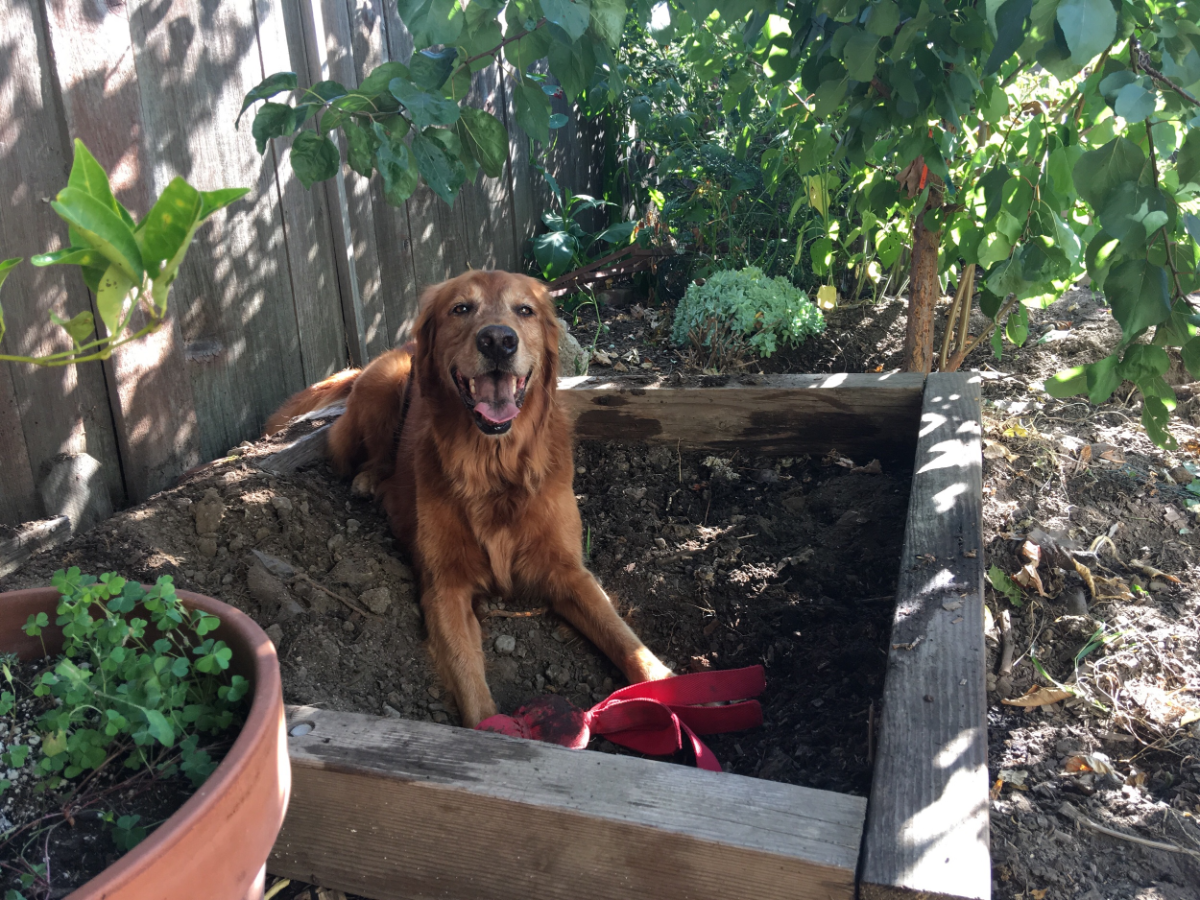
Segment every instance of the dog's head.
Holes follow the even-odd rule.
[[[558,361],[558,328],[554,309],[544,285],[526,276],[494,271],[472,271],[426,290],[417,324],[416,368],[423,393],[430,395],[438,392],[456,394],[477,428],[485,435],[498,436],[508,433],[519,416],[531,391],[551,396],[556,384]]]

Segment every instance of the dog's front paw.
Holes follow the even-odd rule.
[[[641,648],[636,654],[630,665],[626,674],[631,682],[655,681],[673,677],[675,673],[659,660],[655,655],[645,648]]]
[[[353,480],[351,486],[352,495],[364,497],[370,497],[374,495],[377,484],[376,479],[372,473],[368,471],[362,471],[357,474]]]

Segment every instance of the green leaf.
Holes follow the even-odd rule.
[[[1167,319],[1170,314],[1170,300],[1166,270],[1143,259],[1133,259],[1122,262],[1111,269],[1105,280],[1105,294],[1116,318],[1121,326],[1126,339],[1131,339],[1146,329]]]
[[[93,315],[89,310],[77,314],[69,320],[64,320],[52,311],[49,316],[52,322],[64,328],[75,343],[80,344],[94,332],[95,328]]]
[[[149,212],[144,223],[142,250],[144,265],[153,280],[160,275],[162,265],[170,261],[175,261],[172,271],[164,273],[168,278],[176,271],[186,249],[199,223],[204,201],[200,194],[181,177],[176,176],[168,185]],[[107,326],[110,321],[102,315]]]
[[[592,0],[590,11],[591,21],[595,34],[613,50],[620,46],[627,12],[625,0]]]
[[[552,279],[569,271],[578,247],[576,239],[567,232],[553,231],[533,239],[533,250],[535,259],[544,278]]]
[[[111,264],[101,279],[97,296],[97,309],[109,335],[113,337],[117,336],[117,327],[120,321],[125,301],[134,284],[117,266]]]
[[[461,33],[464,23],[464,12],[458,0],[398,0],[397,9],[401,19],[411,33],[415,48],[424,48],[436,45],[453,45]]]
[[[1118,364],[1118,356],[1114,354],[1101,360],[1084,366],[1089,401],[1098,406],[1107,401],[1120,384],[1121,380],[1116,371]]]
[[[315,84],[304,92],[304,99],[308,100],[314,96],[324,103],[328,103],[346,95],[349,89],[337,81],[325,80]]]
[[[174,744],[175,734],[173,727],[160,711],[153,709],[143,709],[150,735],[164,746],[169,747]]]
[[[1005,596],[1013,606],[1020,607],[1024,604],[1020,590],[1010,577],[994,564],[988,568],[987,577],[988,581],[992,584],[993,588]]]
[[[1170,359],[1165,350],[1157,346],[1142,344],[1130,346],[1117,368],[1117,374],[1124,380],[1139,383],[1164,375],[1170,367]]]
[[[372,133],[353,122],[345,122],[342,126],[342,132],[346,135],[348,147],[347,157],[348,163],[353,170],[364,177],[370,177],[374,166],[374,155],[379,142]]]
[[[1155,444],[1171,451],[1177,447],[1177,441],[1169,431],[1170,409],[1166,403],[1159,397],[1147,394],[1143,390],[1143,407],[1141,419],[1148,435]]]
[[[113,195],[107,174],[80,139],[74,139],[74,159],[68,181],[68,187],[75,188],[92,197],[106,207],[117,213],[131,229],[133,225],[126,212]]]
[[[294,141],[290,153],[291,167],[307,191],[317,181],[334,177],[337,173],[340,162],[340,156],[336,146],[327,137],[322,137],[311,131],[302,131]]]
[[[631,221],[627,222],[623,222],[612,225],[596,236],[596,240],[616,244],[621,244],[628,243],[637,225],[636,222]]]
[[[899,25],[900,19],[900,7],[892,0],[878,0],[870,5],[870,11],[866,27],[869,32],[880,37],[892,37]]]
[[[1077,366],[1057,373],[1045,382],[1045,390],[1050,396],[1060,399],[1064,399],[1087,392],[1086,366]]]
[[[1151,116],[1155,110],[1157,96],[1156,92],[1148,91],[1139,83],[1135,82],[1124,86],[1116,94],[1114,102],[1114,112],[1128,121],[1137,121],[1145,119]]]
[[[542,11],[548,22],[562,29],[572,42],[581,38],[588,27],[591,20],[591,12],[587,2],[573,2],[573,0],[540,0]]]
[[[814,274],[825,277],[830,271],[833,260],[833,244],[830,238],[820,238],[812,243],[810,250],[810,257]]]
[[[64,249],[31,257],[30,262],[36,266],[44,266],[62,264],[108,268],[109,263],[105,257],[96,250],[89,248],[69,247]]]
[[[548,52],[548,62],[551,72],[558,81],[569,103],[573,103],[589,86],[591,74],[582,47],[582,42],[570,45],[557,40],[550,44]],[[591,69],[595,67],[593,58]]]
[[[267,99],[281,92],[295,90],[298,83],[296,73],[282,72],[270,76],[253,89],[247,94],[235,123],[235,129],[240,122],[241,115],[256,101]]]
[[[509,137],[505,126],[489,113],[483,110],[465,106],[461,111],[458,129],[460,137],[485,173],[492,178],[500,177],[503,173],[509,150]]]
[[[408,67],[398,62],[387,62],[377,67],[361,82],[357,91],[335,102],[333,108],[354,112],[367,111],[379,111],[380,107],[369,99],[385,93],[390,99],[389,86],[391,81],[396,78],[411,79]]]
[[[1195,379],[1200,380],[1200,337],[1193,337],[1180,348],[1180,354],[1183,362],[1188,371]]]
[[[1006,320],[1005,335],[1016,347],[1022,347],[1029,335],[1028,318],[1028,313],[1024,306],[1017,304]]]
[[[1084,153],[1075,164],[1073,171],[1073,180],[1081,198],[1095,209],[1103,208],[1109,195],[1124,183],[1138,180],[1145,163],[1145,156],[1138,146],[1124,137],[1117,137],[1096,150]]]
[[[1122,242],[1126,250],[1141,246],[1153,232],[1168,222],[1171,207],[1167,198],[1157,187],[1143,186],[1133,180],[1121,185],[1109,194],[1100,212],[1100,222],[1105,231]]]
[[[995,83],[989,90],[987,100],[980,111],[986,121],[993,126],[997,125],[1009,112],[1009,101],[1005,90],[1000,83]]]
[[[1001,65],[1011,57],[1024,41],[1026,25],[1032,6],[1032,0],[1006,0],[997,10],[995,17],[997,36],[992,50],[988,57],[983,69],[984,75],[990,75],[998,71]]]
[[[215,212],[227,206],[250,193],[250,188],[227,188],[212,191],[200,192],[201,202],[200,220],[203,221]]]
[[[547,56],[549,48],[554,42],[546,29],[538,29],[527,34],[519,39],[506,44],[503,51],[505,58],[509,60],[519,73],[525,73],[531,65]],[[508,37],[512,37],[520,29],[511,28]]]
[[[458,120],[460,113],[459,105],[452,100],[434,95],[421,90],[412,83],[398,77],[389,83],[389,92],[404,105],[415,126],[419,131],[434,125],[450,125]]]
[[[424,50],[414,53],[409,63],[409,78],[416,87],[425,91],[435,91],[441,89],[454,69],[457,61],[457,50],[452,46],[439,51]]]
[[[84,242],[101,253],[109,262],[116,265],[135,283],[140,283],[144,272],[141,254],[131,229],[117,213],[90,195],[77,188],[68,187],[61,191],[51,205],[55,212],[75,228]]]
[[[515,86],[515,100],[517,124],[531,137],[544,143],[549,141],[549,119],[551,108],[549,100],[538,84],[526,78]]]
[[[289,136],[294,133],[300,124],[297,120],[297,109],[289,105],[271,102],[267,102],[260,107],[252,125],[252,135],[255,140],[257,149],[260,155],[264,153],[270,138]]]
[[[877,49],[879,41],[878,37],[868,32],[855,30],[845,45],[843,55],[849,77],[855,81],[864,82],[870,82],[875,73],[877,64]]]
[[[412,163],[408,147],[398,139],[393,137],[378,123],[372,123],[372,129],[376,138],[379,142],[375,152],[375,164],[383,179],[385,200],[393,206],[402,206],[415,190],[420,179],[416,168]]]
[[[1194,127],[1189,130],[1186,138],[1178,151],[1176,171],[1178,175],[1180,187],[1190,183],[1200,185],[1200,127]]]
[[[18,256],[17,258],[10,258],[0,262],[0,286],[2,286],[12,269],[16,267],[24,259]],[[0,334],[2,334],[2,320],[0,320]],[[39,263],[35,262],[34,265],[45,265],[49,263]],[[74,252],[82,252],[72,248],[68,249]],[[66,251],[57,251],[61,253]]]
[[[1079,67],[1084,66],[1111,45],[1116,38],[1117,14],[1109,0],[1061,0],[1057,7],[1056,17],[1070,52],[1072,62]]]
[[[415,134],[412,143],[412,153],[416,161],[418,170],[430,188],[452,206],[459,190],[465,179],[465,171],[462,163],[456,158],[451,161],[437,142],[422,134]]]

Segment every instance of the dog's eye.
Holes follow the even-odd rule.
[[[516,313],[523,317],[530,317],[534,315],[534,309],[529,305],[525,304],[517,307]]]
[[[472,308],[470,304],[464,303],[457,303],[450,311],[452,315],[459,316],[465,315],[471,312]]]

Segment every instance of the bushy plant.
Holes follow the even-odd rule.
[[[686,344],[693,334],[702,335],[701,341],[706,347],[711,339],[713,323],[727,324],[730,329],[745,336],[750,346],[764,358],[771,356],[780,346],[796,346],[809,337],[821,333],[825,327],[824,316],[805,294],[782,277],[768,278],[757,266],[718,272],[700,284],[690,284],[675,314],[672,337],[677,344]]]
[[[74,567],[56,572],[51,581],[60,592],[56,621],[65,635],[62,658],[33,681],[32,694],[52,702],[38,720],[41,753],[32,770],[50,791],[70,779],[124,757],[125,768],[151,768],[163,775],[181,771],[198,787],[217,765],[199,744],[202,735],[216,735],[232,727],[249,684],[243,676],[224,677],[233,653],[225,643],[206,636],[220,625],[218,617],[202,611],[185,609],[177,598],[171,577],[163,576],[149,591],[110,572],[97,579]],[[23,630],[39,638],[50,619],[45,612],[30,616]],[[29,751],[29,745],[9,745],[7,763],[20,769]],[[19,698],[9,691],[0,692],[0,714],[6,714]],[[10,786],[8,780],[0,780],[0,793]]]

